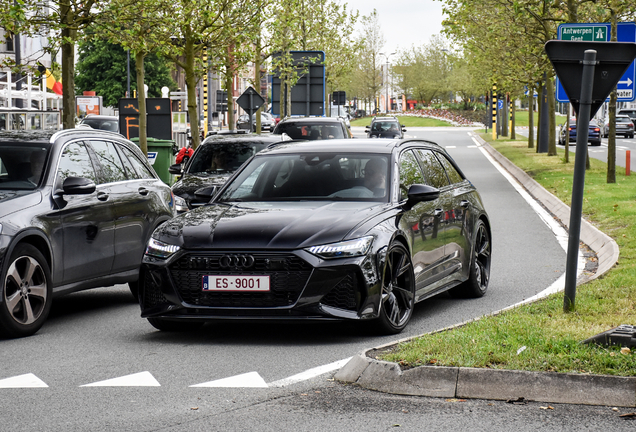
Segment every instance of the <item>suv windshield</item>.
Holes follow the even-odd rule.
[[[389,177],[388,166],[388,159],[387,155],[355,154],[311,153],[312,154],[281,155],[256,157],[225,190],[218,201],[285,201],[318,200],[375,201],[388,202],[387,181]]]
[[[90,126],[94,129],[106,130],[109,131],[118,132],[119,125],[118,124],[118,120],[112,119],[103,119],[93,118],[87,117],[82,120],[81,124]]]
[[[277,133],[286,133],[291,139],[308,140],[331,139],[349,138],[344,135],[342,128],[339,124],[332,123],[328,124],[305,124],[293,122],[288,123],[280,123],[277,128]]]
[[[242,164],[255,154],[265,148],[267,144],[263,143],[256,143],[232,142],[231,143],[215,144],[205,144],[195,153],[187,171],[190,174],[195,174],[199,175],[204,174],[211,175],[232,173],[238,169]]]
[[[39,183],[43,175],[46,160],[48,155],[48,148],[40,144],[8,143],[0,143],[0,189],[5,190],[33,190]]]

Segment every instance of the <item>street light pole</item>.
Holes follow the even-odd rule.
[[[389,110],[389,83],[388,85],[389,73],[388,69],[389,67],[389,57],[397,53],[395,52],[389,54],[381,53],[379,54],[385,56],[386,62],[386,78],[385,82],[386,90],[385,109],[385,113],[388,114]]]

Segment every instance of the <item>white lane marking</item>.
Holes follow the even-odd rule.
[[[242,374],[231,377],[221,379],[198,384],[189,386],[192,387],[206,387],[239,388],[267,388],[268,386],[262,377],[256,372],[250,372],[248,373]]]
[[[457,147],[455,146],[445,146],[445,148],[450,149],[454,149]]]
[[[160,386],[159,382],[154,378],[150,372],[147,371],[138,373],[101,381],[89,384],[82,385],[79,387],[119,387],[128,386],[141,387]]]
[[[49,386],[32,373],[27,373],[29,374],[25,374],[4,379],[0,380],[0,388],[38,388],[47,387]]]
[[[335,370],[339,369],[345,365],[351,358],[351,357],[341,360],[325,365],[313,368],[298,374],[276,381],[269,383],[269,387],[284,387],[296,383],[310,379]]]
[[[499,172],[503,175],[538,215],[545,224],[550,228],[561,247],[567,252],[569,237],[568,232],[525,190],[521,184],[504,169],[499,163],[495,161],[485,149],[479,148],[483,154]],[[565,272],[553,284],[534,296],[530,298],[508,307],[502,310],[510,309],[521,304],[547,296],[553,293],[559,292],[564,290],[565,282]],[[580,250],[578,251],[577,278],[582,273],[586,262]],[[475,137],[471,135],[471,139],[477,143]]]

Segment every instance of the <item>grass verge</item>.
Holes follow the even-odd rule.
[[[453,126],[449,123],[444,121],[428,118],[425,118],[409,116],[397,116],[399,122],[406,127],[436,127]],[[365,118],[356,119],[351,121],[351,126],[363,126],[361,127],[369,126],[373,117],[363,117]]]
[[[606,164],[591,158],[592,165],[586,174],[583,214],[585,218],[617,241],[620,251],[620,258],[616,266],[601,278],[577,287],[576,312],[563,313],[563,292],[532,304],[522,306],[494,316],[489,316],[455,329],[422,336],[401,344],[380,356],[383,360],[397,362],[405,366],[431,365],[600,374],[628,376],[636,376],[636,349],[629,352],[617,346],[609,348],[579,343],[585,339],[622,324],[636,325],[636,223],[636,177],[617,172],[617,182],[611,185],[606,183]],[[527,141],[491,141],[486,133],[485,138],[500,152],[569,206],[571,198],[574,154],[570,155],[570,163],[564,163],[563,150],[559,148],[559,155],[550,157],[527,148]]]

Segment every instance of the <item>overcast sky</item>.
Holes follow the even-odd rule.
[[[430,0],[340,0],[341,4],[347,3],[350,10],[358,10],[361,16],[372,14],[373,8],[377,10],[385,43],[385,48],[389,53],[401,49],[409,49],[412,45],[419,46],[429,42],[430,36],[441,33],[443,16],[442,11],[442,2]]]

